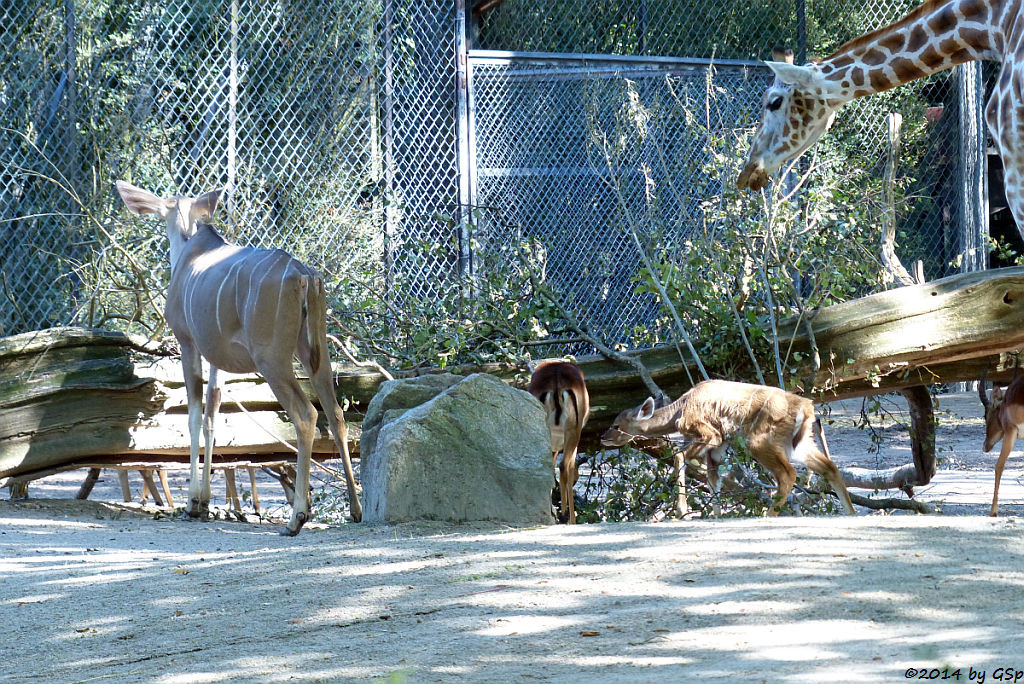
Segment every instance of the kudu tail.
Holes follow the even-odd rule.
[[[322,346],[326,338],[327,331],[326,320],[326,304],[324,284],[322,278],[310,275],[306,276],[304,309],[306,314],[306,334],[310,349],[310,369],[314,373],[319,369],[323,351]]]

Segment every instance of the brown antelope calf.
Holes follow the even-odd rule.
[[[985,409],[986,431],[984,451],[988,453],[1001,438],[1001,449],[995,468],[994,492],[989,516],[997,517],[998,511],[998,496],[1001,478],[1006,461],[1014,446],[1020,426],[1024,424],[1024,375],[1019,375],[1005,388],[994,387],[991,393],[991,398],[987,398],[983,380],[979,382],[979,396]]]
[[[727,446],[725,439],[734,434],[741,434],[746,438],[752,457],[771,472],[776,480],[777,488],[769,515],[777,515],[795,483],[796,475],[792,462],[803,463],[810,470],[824,477],[832,485],[848,515],[855,512],[840,473],[828,454],[828,448],[815,416],[812,401],[777,388],[722,380],[707,380],[699,383],[671,404],[658,408],[653,398],[648,398],[640,407],[622,412],[600,439],[605,446],[618,447],[625,445],[635,436],[663,436],[676,433],[693,442],[686,454],[703,455],[707,467],[708,481],[715,493],[719,490],[718,466],[722,463]],[[816,425],[825,454],[816,447],[811,431]],[[720,513],[716,497],[714,512],[716,516]]]
[[[550,433],[553,467],[559,471],[560,508],[562,517],[570,524],[576,524],[576,515],[573,489],[578,477],[576,465],[577,452],[582,431],[589,414],[589,396],[582,372],[576,365],[566,362],[555,361],[539,364],[533,373],[527,390],[545,406],[547,417],[546,421]],[[558,452],[563,452],[561,467],[558,467]]]
[[[209,192],[196,198],[180,197],[164,199],[120,180],[116,187],[127,208],[137,215],[152,213],[165,220],[170,244],[171,275],[164,315],[180,345],[188,405],[191,459],[188,516],[205,518],[209,512],[211,467],[214,442],[214,421],[221,399],[217,369],[232,373],[260,372],[291,419],[296,430],[298,454],[292,517],[282,534],[295,535],[309,518],[309,470],[317,413],[295,377],[292,360],[296,356],[305,369],[326,414],[333,438],[343,458],[352,518],[361,521],[361,511],[347,444],[347,428],[335,395],[326,336],[326,307],[323,280],[313,271],[284,251],[239,247],[226,242],[211,226],[198,222],[213,215],[221,190]],[[202,406],[202,357],[210,366],[205,412]],[[201,420],[205,441],[205,457],[201,482],[199,476],[199,432]]]

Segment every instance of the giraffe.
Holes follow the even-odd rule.
[[[1019,230],[1024,233],[1024,33],[1024,0],[928,0],[894,23],[851,40],[826,59],[799,67],[783,61],[766,61],[776,78],[763,97],[761,123],[755,134],[747,163],[738,177],[739,189],[761,190],[784,163],[801,155],[828,129],[839,107],[856,98],[880,92],[973,60],[999,61],[1002,65],[998,80],[986,107],[986,120],[1003,162],[1006,197]]]

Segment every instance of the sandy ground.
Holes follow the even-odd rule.
[[[121,504],[117,477],[106,476],[90,502],[70,501],[85,471],[33,483],[29,502],[0,502],[0,616],[4,666],[0,681],[276,682],[281,681],[637,681],[710,680],[807,682],[930,679],[1013,681],[1015,671],[1024,671],[1024,575],[1021,470],[1007,470],[1001,492],[1003,518],[987,518],[993,455],[980,455],[980,407],[969,396],[940,399],[940,474],[919,496],[939,506],[940,516],[886,515],[560,526],[516,530],[485,525],[309,526],[296,538],[279,538],[276,525],[226,521],[194,523],[155,517],[153,509]],[[833,408],[828,434],[837,462],[878,468],[909,461],[909,444],[897,423],[882,426],[882,453],[870,453],[870,432],[849,427],[860,401]],[[279,491],[269,484],[258,489],[265,503]]]

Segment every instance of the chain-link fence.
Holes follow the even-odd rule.
[[[391,280],[398,269],[407,281],[429,282],[454,278],[450,258],[420,248],[421,242],[445,243],[445,224],[435,217],[458,204],[451,74],[455,60],[452,4],[446,0],[342,0],[279,4],[248,0],[87,2],[10,3],[1,11],[0,55],[6,70],[0,92],[3,157],[0,169],[0,285],[3,303],[0,332],[5,334],[72,321],[98,325],[147,315],[144,299],[159,299],[167,240],[150,226],[133,235],[112,186],[123,178],[163,196],[190,195],[227,185],[228,237],[250,245],[284,247],[323,272],[343,300],[356,274]],[[412,294],[429,294],[426,285]]]
[[[594,328],[614,341],[637,342],[628,332],[653,316],[657,302],[635,288],[640,271],[635,240],[677,252],[732,190],[731,165],[744,153],[768,75],[759,62],[774,44],[792,36],[799,52],[824,56],[847,38],[896,18],[916,3],[909,0],[722,2],[626,0],[341,0],[289,3],[242,0],[165,1],[139,0],[33,0],[0,8],[0,150],[0,335],[71,322],[155,330],[166,276],[166,238],[149,222],[129,221],[112,188],[120,177],[165,196],[197,193],[227,184],[227,237],[246,244],[283,247],[325,273],[335,309],[381,326],[411,301],[442,300],[469,273],[488,269],[488,252],[526,235],[543,242],[547,280],[572,299]],[[929,277],[944,275],[965,247],[965,177],[969,175],[961,129],[977,106],[955,71],[849,105],[830,134],[830,171],[842,168],[847,197],[881,197],[889,111],[904,115],[896,187],[902,258],[924,260]],[[468,204],[486,208],[475,220],[464,211]]]

